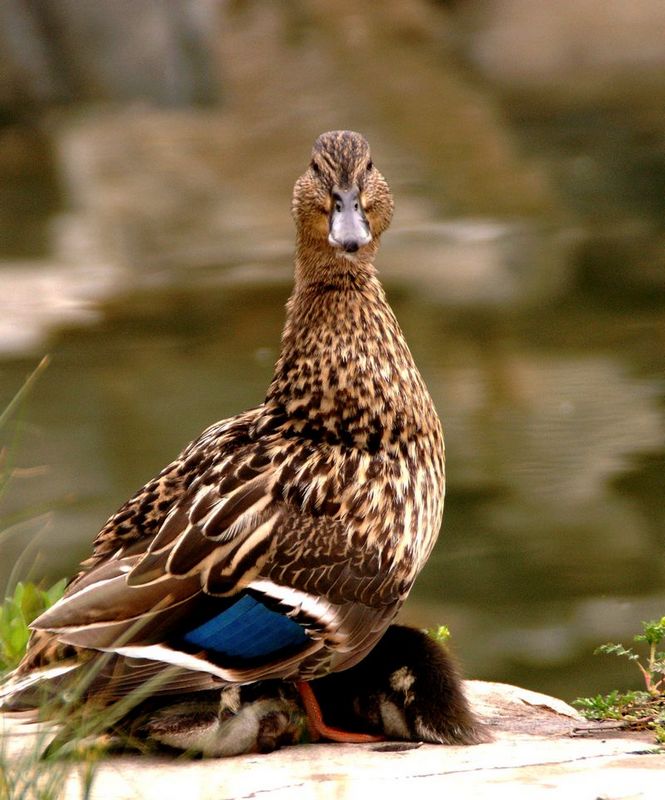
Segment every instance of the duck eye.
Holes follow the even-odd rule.
[[[320,169],[318,164],[314,161],[312,161],[310,165],[310,166],[312,170],[315,174],[319,174],[320,173]]]
[[[368,172],[371,172],[373,168],[373,163],[371,160],[367,163],[366,167],[366,171]]]

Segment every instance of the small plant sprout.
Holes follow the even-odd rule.
[[[665,743],[665,652],[657,650],[665,638],[665,616],[660,619],[642,623],[642,633],[635,635],[632,640],[637,644],[645,644],[649,647],[646,657],[620,644],[610,643],[605,644],[596,649],[595,653],[615,655],[626,658],[635,663],[642,675],[645,685],[645,690],[622,693],[615,689],[607,695],[576,699],[574,703],[586,718],[599,721],[617,720],[622,728],[653,730],[659,744]]]
[[[449,640],[451,636],[451,633],[449,629],[446,625],[440,625],[425,630],[425,633],[436,642],[440,644],[446,644]]]
[[[631,648],[625,648],[622,644],[608,643],[597,648],[595,653],[623,656],[634,662],[641,672],[644,679],[646,690],[653,696],[657,696],[665,690],[665,652],[657,650],[659,646],[665,639],[665,616],[660,619],[642,623],[643,632],[632,637],[634,642],[647,644],[649,649],[646,658],[646,662]]]
[[[635,691],[623,693],[613,689],[608,695],[598,695],[586,698],[578,698],[573,702],[587,719],[600,721],[605,720],[616,720],[637,719],[637,710],[644,706],[649,701],[649,694],[643,691]]]
[[[64,579],[45,590],[31,583],[17,583],[13,593],[5,599],[5,603],[0,608],[0,674],[16,667],[24,654],[30,634],[29,625],[36,617],[56,602],[62,595],[67,581]]]

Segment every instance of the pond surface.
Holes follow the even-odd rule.
[[[446,427],[448,491],[443,531],[435,551],[404,609],[403,619],[425,626],[447,623],[452,629],[455,647],[468,675],[520,683],[568,697],[635,683],[636,677],[617,660],[590,656],[597,643],[631,636],[640,620],[662,615],[665,603],[662,530],[665,514],[664,313],[658,309],[612,310],[579,298],[528,313],[453,312],[400,289],[389,294]],[[2,579],[28,574],[53,580],[72,571],[106,517],[209,423],[260,402],[276,357],[288,285],[255,285],[194,292],[174,289],[127,296],[106,306],[100,324],[57,334],[50,343],[52,361],[23,411],[20,438],[14,447],[19,471],[5,500],[5,520],[14,523],[2,537]],[[32,362],[16,359],[0,364],[3,404],[21,383]]]

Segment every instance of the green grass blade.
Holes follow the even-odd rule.
[[[0,428],[5,425],[17,409],[29,394],[40,376],[46,369],[51,358],[48,355],[43,357],[38,365],[28,377],[21,387],[6,407],[0,414]]]

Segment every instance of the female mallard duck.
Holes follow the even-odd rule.
[[[311,709],[313,701],[309,680],[356,665],[375,645],[398,612],[433,547],[441,522],[444,491],[444,448],[441,424],[372,264],[380,237],[391,221],[393,203],[388,184],[372,163],[367,142],[356,132],[338,131],[322,134],[315,143],[310,164],[295,184],[292,206],[296,227],[295,286],[288,304],[280,354],[265,401],[257,407],[211,426],[112,516],[95,539],[93,551],[58,603],[36,620],[28,652],[4,691],[14,708],[34,701],[34,687],[49,684],[59,692],[82,663],[94,663],[82,693],[100,702],[124,696],[148,684],[152,693],[181,693],[276,678],[295,681]],[[335,736],[321,724],[323,735]]]

